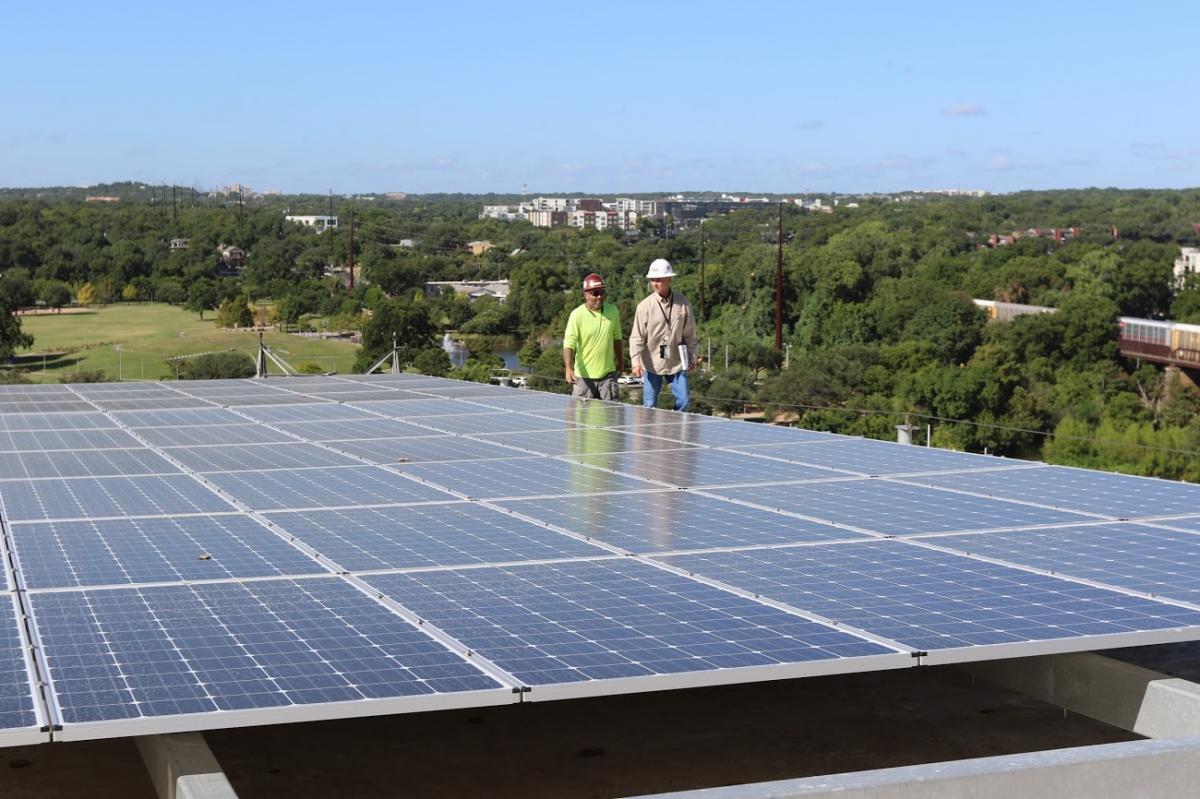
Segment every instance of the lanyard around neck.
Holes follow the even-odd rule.
[[[661,300],[659,300],[658,305],[659,310],[664,316],[665,322],[669,331],[671,327],[671,315],[673,311],[674,297],[674,293],[672,290],[670,297],[667,310],[663,310]]]

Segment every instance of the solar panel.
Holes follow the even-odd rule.
[[[313,444],[294,442],[271,444],[252,444],[240,446],[219,446],[173,447],[166,451],[187,469],[200,473],[217,472],[239,472],[249,470],[308,468],[350,466],[356,465],[361,462]]]
[[[548,455],[584,455],[643,450],[672,449],[690,446],[683,443],[643,436],[597,427],[586,427],[545,432],[492,434],[478,436],[480,440],[516,447],[532,453]]]
[[[25,586],[30,589],[297,575],[328,572],[320,564],[257,521],[242,514],[21,523],[10,525],[10,533]]]
[[[706,489],[714,494],[828,522],[850,525],[882,535],[906,535],[931,532],[963,532],[971,530],[1024,527],[1080,522],[1097,517],[988,498],[971,496],[878,479],[854,479],[817,483],[778,484],[752,487]]]
[[[345,570],[356,571],[542,560],[603,555],[604,550],[541,526],[471,501],[439,505],[316,510],[264,514],[269,520],[287,534],[292,535]]]
[[[1133,523],[1110,524],[923,538],[929,544],[1060,574],[1086,579],[1128,590],[1200,605],[1200,573],[1190,565],[1200,562],[1200,535]]]
[[[10,412],[0,413],[0,430],[9,432],[20,431],[41,431],[48,430],[55,431],[106,428],[114,427],[113,422],[102,413],[96,412],[89,405],[89,413],[16,413]]]
[[[148,449],[117,449],[64,451],[0,453],[0,480],[60,477],[88,477],[177,473],[179,470],[163,457]]]
[[[72,450],[125,448],[138,448],[143,445],[124,430],[115,429],[53,430],[27,431],[0,433],[0,452]]]
[[[582,465],[529,457],[500,460],[398,465],[396,469],[419,479],[471,498],[498,498],[617,492],[652,489],[656,487],[643,481]]]
[[[638,690],[637,678],[709,674],[706,681],[720,683],[722,670],[730,680],[762,679],[845,670],[847,661],[871,662],[876,669],[903,665],[904,656],[866,639],[629,559],[605,560],[368,576],[366,582],[417,613],[533,688],[530,698],[588,694],[588,687],[569,684],[622,679],[622,686],[608,686],[607,691]],[[565,685],[561,692],[540,690]]]
[[[1032,470],[1022,470],[968,474],[955,474],[917,478],[920,483],[1006,498],[1020,499],[1074,511],[1101,514],[1114,518],[1130,518],[1189,513],[1200,507],[1200,485],[1149,478],[1136,477],[1055,466]]]
[[[891,540],[879,540],[839,544],[660,557],[672,565],[878,635],[927,653],[929,663],[1005,657],[1005,650],[1031,654],[1120,646],[1121,638],[1141,634],[1143,642],[1164,641],[1200,633],[1200,611],[1156,602],[1140,597]]]
[[[189,476],[176,475],[0,481],[0,499],[3,503],[4,518],[9,521],[109,517],[190,513],[220,512],[232,510],[229,504]]]
[[[842,528],[747,507],[710,497],[676,490],[616,495],[503,501],[500,505],[514,512],[632,553],[642,553],[864,539],[866,535]]]
[[[295,438],[284,433],[261,425],[248,422],[243,424],[133,428],[134,432],[153,447],[167,448],[193,446],[230,446],[256,444],[295,442]]]
[[[0,505],[7,590],[0,597],[0,743],[144,734],[606,694],[1200,639],[1200,487],[1014,461],[416,375],[357,376],[0,388]]]
[[[204,425],[224,425],[246,423],[246,419],[226,409],[214,407],[178,410],[140,411],[121,411],[112,413],[112,417],[121,425],[138,428],[147,427],[170,427]],[[98,414],[99,418],[106,420],[104,425],[96,426],[113,426],[107,417]]]
[[[327,507],[340,507],[446,501],[454,499],[451,495],[377,466],[360,466],[324,469],[274,470],[263,472],[215,473],[204,476],[207,481],[253,510],[297,509]]]
[[[44,723],[35,700],[35,692],[27,666],[24,652],[26,648],[19,631],[19,625],[12,596],[0,593],[0,746],[13,746],[47,741],[46,733],[41,730]]]
[[[715,420],[710,417],[697,417],[710,420],[708,423],[695,421],[686,414],[682,414],[682,419],[637,425],[625,428],[633,432],[711,447],[744,448],[753,453],[761,446],[786,443],[791,444],[806,442],[824,442],[844,440],[842,436],[773,425]]]
[[[1027,462],[918,446],[907,446],[892,442],[838,437],[817,445],[804,443],[784,445],[766,444],[746,451],[758,456],[844,470],[864,475],[892,475],[944,471],[962,472],[975,470],[1005,468],[1030,468],[1036,465]]]
[[[771,461],[735,452],[707,449],[681,449],[677,450],[652,450],[595,455],[573,456],[573,460],[677,487],[709,487],[713,486],[807,480],[818,480],[845,477],[846,473],[780,461]]]
[[[30,594],[32,612],[42,634],[53,696],[67,726],[62,738],[139,734],[160,729],[194,729],[217,723],[227,726],[338,716],[352,716],[440,706],[438,702],[373,702],[387,699],[442,698],[441,706],[454,707],[454,693],[491,694],[466,698],[471,705],[513,702],[511,690],[342,580],[325,578]],[[210,715],[217,710],[229,714],[218,723]],[[158,719],[159,725],[130,723]]]
[[[274,425],[279,429],[285,431],[293,436],[310,441],[360,440],[366,439],[413,437],[420,437],[432,435],[429,429],[394,419],[372,417],[355,420],[283,423]]]

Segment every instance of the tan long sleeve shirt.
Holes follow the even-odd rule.
[[[642,300],[636,307],[630,339],[630,363],[640,363],[643,369],[654,374],[667,375],[680,372],[683,368],[678,348],[681,343],[687,346],[689,363],[695,364],[698,353],[698,339],[696,334],[694,316],[688,302],[679,292],[672,290],[668,299],[664,299],[654,292]],[[666,344],[665,358],[661,347]]]

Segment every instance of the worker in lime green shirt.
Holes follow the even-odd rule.
[[[604,301],[605,287],[602,277],[593,273],[583,280],[584,303],[573,310],[568,319],[564,337],[563,355],[565,378],[572,387],[572,396],[614,400],[618,399],[617,377],[623,366],[623,358],[619,312],[615,305]]]

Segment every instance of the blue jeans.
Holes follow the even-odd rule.
[[[687,374],[685,370],[671,375],[660,375],[645,371],[643,375],[643,406],[655,408],[664,380],[669,384],[675,399],[675,411],[686,411],[689,404],[689,396]]]

